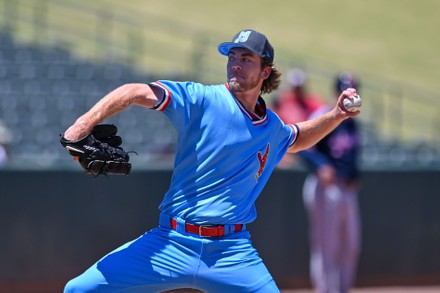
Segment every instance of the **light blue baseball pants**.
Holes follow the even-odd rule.
[[[160,292],[180,288],[191,288],[211,293],[238,292],[274,293],[280,292],[271,276],[251,242],[249,231],[242,231],[219,237],[205,238],[184,232],[172,230],[161,223],[161,227],[155,228],[136,239],[124,245],[105,256],[81,275],[67,283],[64,293],[105,292],[135,293]]]

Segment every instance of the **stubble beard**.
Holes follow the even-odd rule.
[[[243,89],[240,83],[236,81],[236,79],[234,78],[230,80],[229,80],[228,84],[231,91],[234,92],[238,92],[243,91]]]
[[[232,92],[244,92],[249,90],[257,86],[258,84],[258,82],[257,81],[253,82],[241,83],[243,82],[238,82],[236,78],[231,78],[228,83],[229,87]]]

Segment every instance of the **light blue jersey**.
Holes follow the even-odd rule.
[[[260,116],[248,112],[230,92],[227,85],[207,86],[191,82],[158,81],[150,84],[163,89],[165,95],[155,109],[165,113],[177,129],[179,139],[174,171],[170,186],[160,206],[161,212],[159,226],[108,254],[79,276],[67,283],[64,293],[103,292],[139,293],[150,292],[160,292],[180,288],[192,288],[211,293],[280,293],[278,287],[252,244],[250,234],[244,225],[255,220],[256,214],[254,203],[269,178],[271,173],[290,145],[298,138],[298,126],[287,126],[272,112],[267,109],[261,97],[257,106]],[[206,231],[214,231],[219,234],[211,235]]]
[[[65,287],[65,293],[103,292],[133,293],[164,292],[175,289],[191,288],[210,293],[280,293],[279,289],[251,241],[251,233],[245,226],[256,219],[255,202],[273,171],[288,149],[298,139],[299,129],[296,125],[285,125],[275,113],[266,108],[264,100],[259,96],[254,113],[250,112],[234,97],[227,84],[208,85],[192,82],[180,82],[162,80],[149,83],[160,100],[153,109],[163,112],[171,121],[178,133],[178,142],[173,174],[169,188],[160,205],[159,225],[133,240],[119,247],[102,258],[82,274],[68,282]],[[233,48],[239,48],[233,52],[245,60],[251,52],[258,55],[265,66],[273,66],[274,50],[265,36],[253,30],[243,30],[234,36],[231,42],[222,42],[217,50],[227,57]],[[259,67],[246,69],[257,72]]]
[[[286,125],[271,111],[267,109],[262,98],[258,100],[262,115],[259,117],[247,111],[237,99],[230,92],[227,84],[209,86],[191,82],[158,81],[151,84],[164,90],[165,94],[163,99],[156,109],[165,113],[178,131],[178,143],[173,175],[170,187],[160,206],[162,212],[171,216],[182,218],[189,222],[199,224],[220,224],[249,223],[256,219],[256,211],[254,203],[278,163],[298,136],[298,127],[290,125]]]

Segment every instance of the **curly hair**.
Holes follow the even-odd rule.
[[[268,78],[264,80],[261,88],[261,92],[262,94],[266,94],[270,93],[275,90],[280,86],[281,82],[281,77],[282,73],[277,69],[275,65],[270,63],[267,59],[263,58],[260,59],[262,60],[261,65],[263,70],[266,66],[271,66],[271,72]]]

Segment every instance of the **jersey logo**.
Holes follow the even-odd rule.
[[[234,43],[246,42],[248,39],[251,33],[251,31],[241,31],[239,35],[234,41]]]
[[[258,181],[264,170],[267,162],[267,158],[269,153],[270,148],[270,144],[268,143],[265,151],[263,155],[261,152],[258,152],[257,157],[259,161],[259,169],[255,177],[257,181]]]

